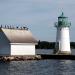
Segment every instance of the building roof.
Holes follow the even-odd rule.
[[[32,33],[28,30],[22,29],[12,29],[0,28],[0,36],[4,38],[4,36],[8,39],[10,43],[37,43],[37,40],[33,37]],[[3,37],[2,35],[3,33]],[[4,39],[3,38],[3,40],[4,40]]]

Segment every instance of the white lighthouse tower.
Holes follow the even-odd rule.
[[[55,26],[57,29],[56,41],[55,46],[54,54],[65,54],[63,55],[67,54],[71,54],[70,44],[70,40],[69,29],[71,25],[72,24],[68,22],[68,17],[65,17],[63,11],[62,13],[58,18],[58,22],[55,23]]]

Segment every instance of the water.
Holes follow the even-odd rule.
[[[4,63],[6,62],[0,62],[0,75],[75,75],[75,61],[67,60],[37,60],[39,61],[33,60],[34,61],[31,60],[29,61],[13,61],[9,63],[10,62]]]
[[[75,75],[75,60],[29,60],[25,61],[17,61],[5,62],[1,62],[0,60],[0,75]]]
[[[49,54],[47,55],[52,54],[53,54],[53,49],[46,49],[48,50],[44,49],[37,49],[36,52],[36,54]],[[75,55],[75,49],[71,49],[72,54]]]

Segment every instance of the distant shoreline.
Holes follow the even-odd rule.
[[[54,49],[55,47],[55,42],[42,41],[38,41],[38,45],[36,45],[36,49]],[[75,42],[70,42],[71,49],[75,49]]]

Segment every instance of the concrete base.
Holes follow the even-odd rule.
[[[54,50],[53,54],[62,55],[71,55],[71,52],[69,51],[64,51]]]
[[[71,52],[66,51],[62,51],[62,53],[60,50],[58,54],[65,55],[71,55]]]
[[[41,58],[44,59],[51,59],[54,60],[52,59],[63,60],[75,60],[75,55],[57,55],[53,54],[55,55],[41,55]]]

